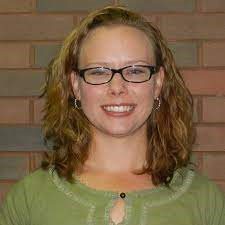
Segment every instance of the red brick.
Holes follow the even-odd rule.
[[[207,148],[207,150],[214,151],[225,151],[225,127],[219,127],[199,126],[196,128],[197,132],[196,145],[198,145],[198,149],[200,149],[201,148],[204,152]]]
[[[3,98],[1,99],[0,100],[0,123],[5,124],[13,124],[28,123],[29,121],[29,100],[25,99]]]
[[[195,8],[195,1],[193,0],[187,0],[189,1],[183,0],[166,0],[168,1],[162,0],[150,0],[152,1],[146,0],[139,0],[137,5],[137,0],[118,0],[118,2],[128,7],[133,10],[141,12],[166,12],[190,12],[194,10]]]
[[[38,99],[34,101],[34,123],[36,124],[40,124],[41,122],[41,120],[43,116],[43,112],[42,112],[44,105],[44,100],[42,99]]]
[[[109,5],[113,4],[113,0],[85,0],[81,1],[67,0],[61,1],[63,0],[36,0],[37,4],[36,5],[37,11],[42,12],[62,12],[81,11],[91,11],[95,9]]]
[[[203,44],[203,65],[206,66],[225,66],[225,42],[207,42]]]
[[[29,67],[29,53],[30,47],[28,44],[12,43],[0,43],[0,67],[3,68],[25,68]]]
[[[206,97],[204,98],[203,99],[203,103],[202,101],[203,107],[203,121],[206,122],[225,122],[225,97]]]
[[[4,12],[2,13],[9,12],[28,12],[32,10],[33,8],[33,0],[9,0],[11,1],[7,0],[1,0],[0,3],[0,12]]]
[[[72,30],[73,26],[73,16],[71,15],[32,15],[23,15],[20,14],[16,15],[0,15],[0,40],[61,40]]]
[[[204,14],[198,15],[194,14],[196,15],[170,15],[162,16],[161,19],[161,26],[160,26],[163,33],[168,39],[186,39],[224,39],[225,37],[225,15],[223,14],[215,14],[211,15],[211,14],[206,15]]]
[[[194,98],[194,103],[193,101],[194,105],[193,107],[194,107],[193,111],[194,109],[193,114],[193,121],[196,122],[199,120],[198,115],[198,99],[196,98]]]
[[[223,0],[201,0],[202,6],[203,11],[208,12],[225,12],[225,1]]]
[[[210,177],[208,178],[219,180],[225,180],[225,153],[221,152],[222,153],[204,153],[203,156],[203,163],[202,167],[203,173],[208,175]]]
[[[187,71],[183,71],[183,76],[186,83],[192,94],[197,95],[224,95],[225,93],[225,70],[185,70]]]
[[[8,183],[4,182],[5,183],[1,182],[0,183],[0,206],[3,201],[5,196],[10,189],[14,183],[15,182],[9,182],[11,183],[7,182]]]

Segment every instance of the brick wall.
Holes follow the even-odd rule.
[[[194,119],[196,123],[198,137],[194,149],[194,157],[200,171],[218,183],[225,192],[225,55],[225,0],[151,0],[129,0],[125,1],[101,0],[84,0],[80,1],[68,0],[0,0],[0,112],[0,202],[11,185],[38,166],[44,149],[41,137],[40,123],[43,101],[38,98],[44,79],[44,72],[47,64],[51,58],[58,50],[63,39],[88,11],[107,5],[121,3],[139,12],[158,25],[167,39],[170,47],[174,53],[176,61],[182,72],[185,80],[194,97],[195,105]]]

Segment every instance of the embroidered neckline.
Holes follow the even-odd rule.
[[[184,175],[182,170],[187,170],[187,168],[181,168],[176,171],[173,178],[171,182],[171,186],[174,192],[170,194],[174,196],[173,197],[169,196],[173,199],[175,195],[178,195],[183,192],[188,188],[192,181],[194,174],[193,170],[188,170],[186,173],[182,183],[179,187],[176,187],[176,183],[177,183],[180,177]],[[82,191],[85,192],[95,195],[106,197],[115,198],[119,197],[119,196],[121,192],[117,191],[102,190],[93,188],[88,186],[87,184],[83,183],[77,178],[75,176],[75,181],[74,185]],[[148,189],[136,190],[126,192],[126,194],[127,198],[132,197],[145,197],[151,194],[156,193],[163,191],[169,190],[169,188],[164,185],[159,185],[159,186]],[[52,168],[49,168],[49,173],[52,177],[53,181],[58,188],[59,189],[68,195],[68,193],[70,193],[69,195],[75,195],[72,190],[68,190],[70,189],[67,184],[68,183],[64,178],[60,178],[57,173],[53,166]]]
[[[181,168],[176,171],[172,180],[170,189],[163,185],[150,189],[138,190],[136,191],[126,192],[127,197],[123,200],[127,202],[126,203],[125,207],[126,212],[124,220],[117,225],[127,225],[130,223],[132,211],[134,210],[133,206],[133,202],[140,199],[141,200],[140,209],[140,225],[147,225],[147,213],[149,208],[156,207],[169,203],[177,199],[187,192],[192,183],[193,179],[195,175],[195,172],[189,168]],[[107,197],[104,201],[105,208],[103,214],[104,212],[104,224],[115,225],[115,223],[110,220],[110,210],[114,202],[119,196],[119,192],[108,191],[102,190],[97,190],[86,185],[82,183],[77,179],[74,184],[69,183],[65,178],[60,178],[57,173],[53,166],[49,170],[50,178],[59,191],[65,194],[69,198],[73,201],[83,205],[87,208],[87,212],[86,225],[94,225],[94,217],[95,211],[99,208],[98,203],[96,199],[101,199],[98,197]],[[78,191],[79,193],[75,192]]]
[[[77,186],[84,191],[88,192],[92,194],[99,195],[110,196],[116,198],[114,197],[119,197],[122,192],[123,191],[113,191],[100,189],[96,189],[87,185],[86,183],[81,182],[79,178],[78,177],[74,177],[75,181]],[[140,197],[148,195],[152,193],[158,192],[167,188],[163,185],[159,185],[159,186],[147,189],[147,188],[145,189],[129,191],[125,192],[126,194],[126,198],[133,197]]]

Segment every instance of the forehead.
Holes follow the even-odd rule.
[[[83,41],[81,46],[79,60],[81,65],[86,63],[99,62],[113,63],[117,64],[120,62],[122,63],[126,61],[144,60],[150,63],[154,59],[153,49],[150,40],[144,32],[133,27],[122,25],[114,25],[112,26],[103,26],[95,29],[91,31]]]

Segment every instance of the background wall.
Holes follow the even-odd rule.
[[[219,184],[225,192],[225,0],[219,0],[130,0],[125,1],[89,0],[80,1],[72,0],[0,0],[0,202],[11,185],[38,166],[44,149],[41,138],[40,122],[43,100],[39,99],[40,88],[44,81],[44,72],[47,64],[57,51],[64,37],[77,25],[82,17],[86,15],[88,11],[107,5],[121,3],[143,14],[147,18],[157,24],[167,39],[170,47],[174,53],[176,61],[182,71],[184,78],[194,97],[195,107],[194,119],[196,124],[198,137],[194,149],[195,160],[200,171],[208,176]]]

